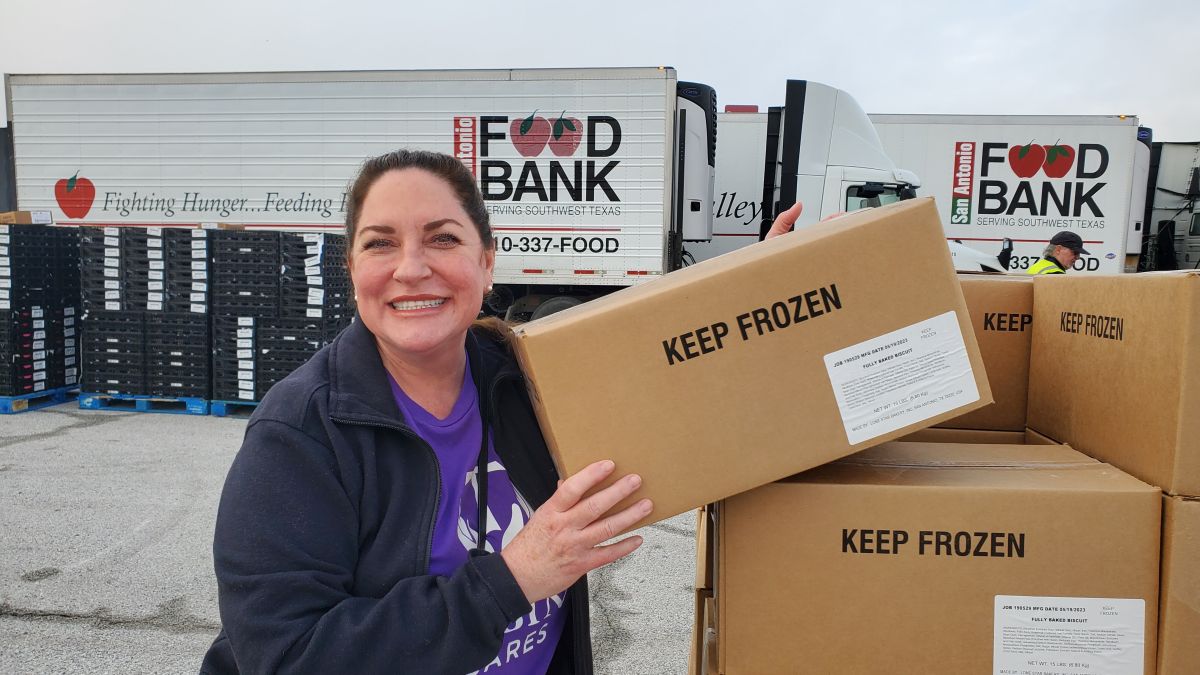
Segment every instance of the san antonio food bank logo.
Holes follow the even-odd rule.
[[[57,203],[66,217],[73,219],[81,219],[87,216],[95,200],[96,188],[92,181],[85,177],[80,176],[78,171],[69,178],[59,179],[55,185],[54,192]]]

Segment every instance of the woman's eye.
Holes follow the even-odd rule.
[[[377,249],[384,248],[390,245],[389,241],[385,239],[373,239],[367,241],[364,245],[363,249]]]
[[[456,245],[460,243],[460,239],[455,235],[448,233],[440,233],[433,236],[432,239],[433,244],[439,246],[447,246],[445,247]]]

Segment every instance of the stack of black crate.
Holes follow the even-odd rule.
[[[81,239],[82,263],[81,285],[85,311],[84,336],[84,390],[89,393],[170,398],[210,398],[210,341],[208,289],[208,232],[197,228],[122,227],[85,228]]]
[[[214,399],[237,402],[259,401],[266,391],[331,341],[349,321],[352,314],[349,306],[350,286],[345,264],[344,236],[314,232],[306,234],[234,230],[214,233],[213,293]]]
[[[77,385],[79,367],[77,323],[79,311],[79,242],[77,229],[44,225],[0,225],[0,396],[15,397],[72,388]]]

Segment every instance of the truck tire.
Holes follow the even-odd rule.
[[[583,302],[578,298],[570,296],[556,296],[548,299],[538,305],[533,311],[531,316],[531,320],[535,320],[566,309],[579,305]]]

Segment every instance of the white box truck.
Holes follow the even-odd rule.
[[[15,174],[16,208],[51,211],[58,223],[82,225],[198,225],[221,222],[253,228],[316,230],[342,228],[347,184],[364,158],[404,147],[455,154],[475,173],[489,208],[499,249],[492,309],[528,317],[579,302],[583,298],[659,276],[681,265],[682,240],[707,240],[711,233],[716,101],[711,87],[678,81],[674,68],[650,68],[110,75],[9,75],[5,87],[10,114],[12,161],[0,173]]]
[[[1200,142],[1155,142],[1152,147],[1150,181],[1153,189],[1148,196],[1147,212],[1149,216],[1147,220],[1148,239],[1146,255],[1142,262],[1142,268],[1147,270],[1168,269],[1195,269],[1200,267],[1200,172]]]
[[[1139,127],[1136,116],[871,115],[884,149],[897,164],[915,172],[921,179],[919,194],[936,198],[947,238],[988,253],[998,254],[1007,239],[1013,243],[1009,271],[1024,271],[1041,257],[1049,239],[1059,230],[1071,230],[1081,236],[1089,253],[1074,264],[1076,272],[1113,273],[1135,270],[1141,249],[1150,151],[1150,130]]]
[[[800,200],[805,207],[795,227],[803,227],[836,213],[885,204],[914,196],[918,176],[898,167],[887,155],[868,116],[849,94],[833,87],[812,81],[790,80],[786,82],[784,105],[764,112],[733,105],[717,115],[720,143],[716,159],[713,240],[685,244],[689,260],[702,261],[760,240],[776,215]]]

